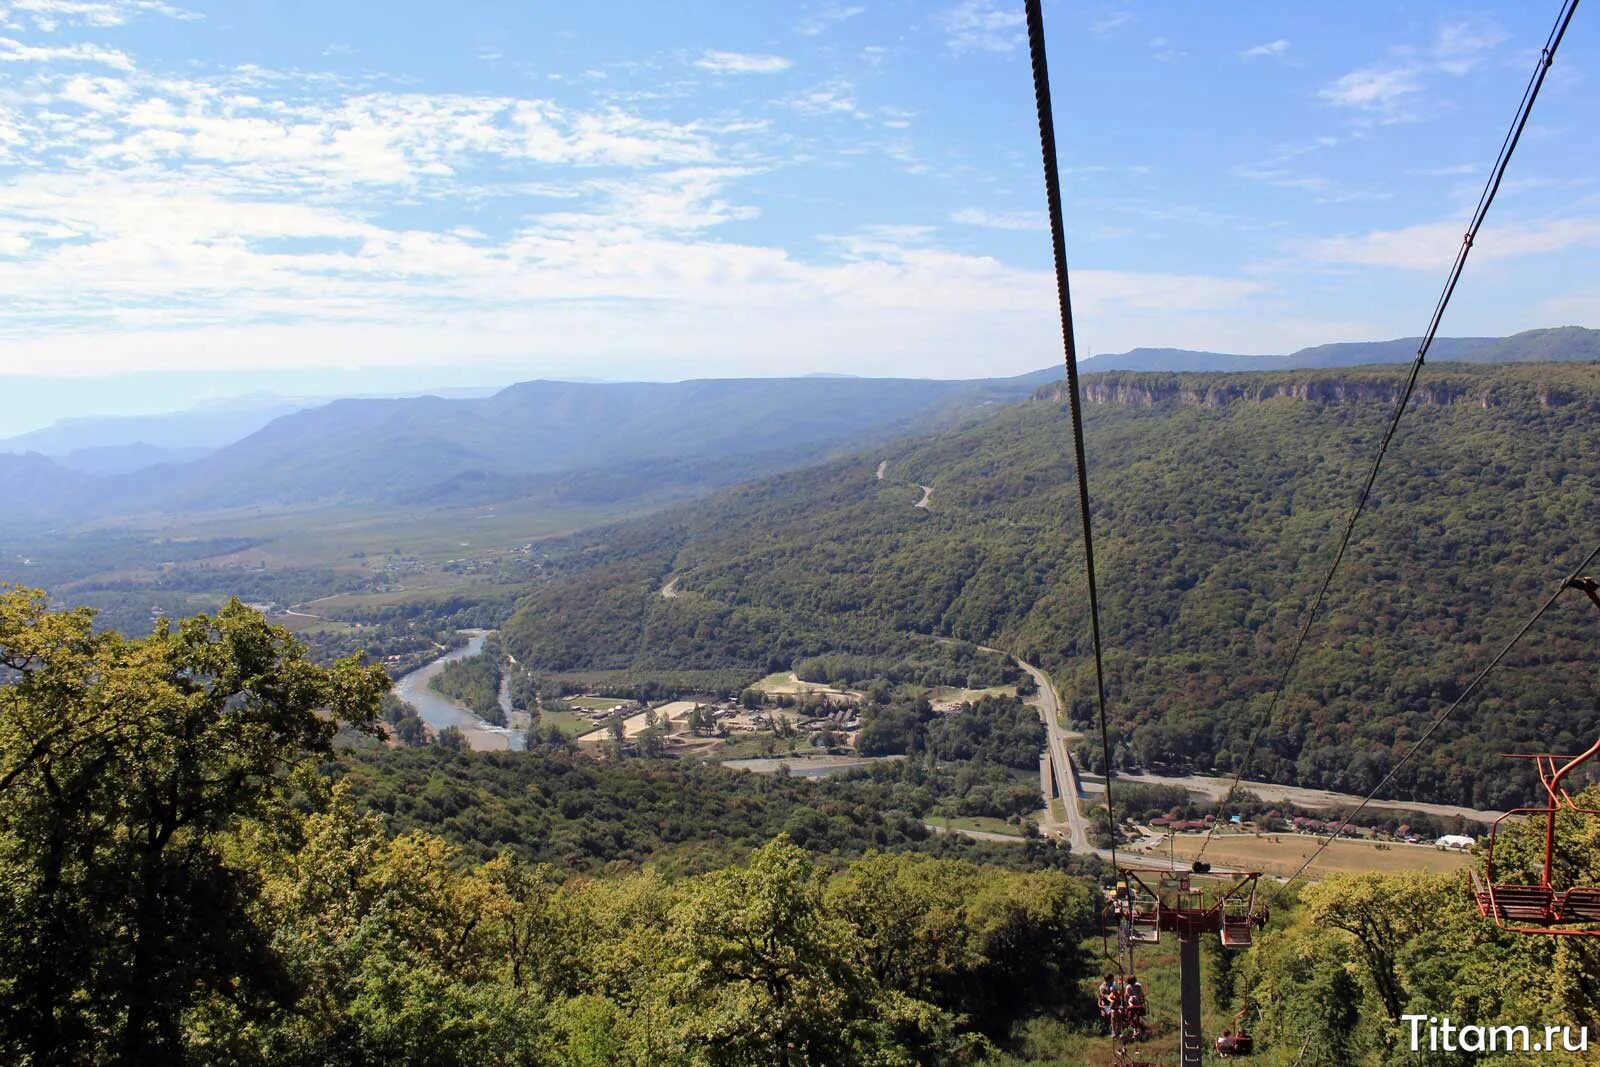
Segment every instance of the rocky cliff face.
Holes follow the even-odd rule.
[[[1404,385],[1403,374],[1396,372],[1384,376],[1324,374],[1307,375],[1112,373],[1088,376],[1082,381],[1085,403],[1149,407],[1173,403],[1214,409],[1238,402],[1263,402],[1281,398],[1317,404],[1354,403],[1393,405]],[[1542,408],[1578,403],[1600,411],[1600,398],[1575,389],[1542,384],[1535,386],[1477,375],[1430,377],[1425,372],[1412,394],[1411,404],[1439,406],[1469,404],[1488,409],[1509,398],[1508,390],[1527,391]],[[1064,383],[1039,391],[1038,398],[1058,402],[1066,396]]]

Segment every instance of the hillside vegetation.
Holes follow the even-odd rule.
[[[874,452],[735,488],[706,502],[580,536],[552,550],[558,578],[532,594],[505,630],[507,646],[525,665],[544,670],[747,667],[768,670],[827,652],[913,655],[937,636],[997,645],[1049,668],[1079,719],[1087,718],[1087,626],[1066,406],[1053,388],[976,425],[899,444],[880,481]],[[1124,765],[1228,771],[1237,767],[1389,413],[1400,374],[1389,368],[1242,375],[1103,375],[1090,380],[1086,417],[1117,760]],[[1254,777],[1357,792],[1374,786],[1409,742],[1548,593],[1554,581],[1593,545],[1600,470],[1600,364],[1428,367],[1294,682],[1250,767]],[[1399,794],[1489,807],[1524,799],[1527,781],[1497,753],[1588,744],[1600,719],[1592,653],[1596,621],[1587,603],[1574,597],[1559,606],[1395,786]],[[932,507],[918,509],[919,485],[933,486]],[[659,595],[670,574],[678,596]]]
[[[1386,363],[1411,363],[1421,339],[1412,337],[1383,341],[1336,342],[1308,347],[1284,355],[1246,355],[1181,349],[1138,348],[1122,353],[1105,353],[1083,361],[1083,373],[1121,371],[1206,372],[1253,372],[1346,367]],[[1432,360],[1483,363],[1586,361],[1600,358],[1600,331],[1574,326],[1529,330],[1503,338],[1481,337],[1439,337],[1431,344],[1429,355]]]
[[[1010,870],[951,856],[953,840],[917,840],[913,815],[936,785],[918,764],[834,783],[801,782],[665,761],[596,762],[560,752],[479,754],[370,749],[335,755],[333,739],[374,732],[387,677],[353,660],[316,668],[291,636],[237,603],[134,641],[92,629],[86,611],[50,612],[39,593],[0,589],[0,1062],[25,1067],[97,1065],[490,1067],[940,1065],[1115,1062],[1091,1015],[1099,892],[1041,841],[983,847],[1010,855]],[[1477,917],[1461,878],[1369,875],[1274,895],[1271,923],[1248,953],[1209,955],[1207,1018],[1218,1029],[1246,996],[1258,1006],[1263,1063],[1370,1067],[1398,1061],[1404,1012],[1446,1013],[1483,1023],[1599,1025],[1600,953],[1578,939],[1518,938]],[[1151,990],[1151,1049],[1171,1051],[1176,1036],[1172,954],[1159,948],[1139,956]],[[1592,885],[1600,850],[1596,827],[1562,820],[1563,879]],[[1516,878],[1543,852],[1537,825],[1516,826],[1496,851],[1500,870]]]

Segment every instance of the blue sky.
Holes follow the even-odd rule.
[[[644,378],[832,372],[962,377],[1023,372],[1059,359],[1020,0],[862,0],[858,3],[291,2],[283,0],[0,0],[0,432],[16,431],[67,410],[156,410],[249,388],[297,392],[487,384],[538,376]],[[1154,344],[1266,354],[1329,341],[1417,334],[1555,10],[1555,3],[1055,3],[1046,6],[1081,344],[1097,352]],[[1488,335],[1562,323],[1600,324],[1600,173],[1594,129],[1600,32],[1580,10],[1443,332]]]

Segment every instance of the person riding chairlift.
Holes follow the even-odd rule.
[[[1097,998],[1100,1014],[1106,1020],[1110,1033],[1115,1037],[1119,1031],[1118,1018],[1121,1006],[1122,992],[1115,975],[1108,973],[1099,988]]]
[[[1229,1029],[1224,1029],[1221,1036],[1217,1039],[1215,1045],[1218,1056],[1225,1059],[1237,1056],[1245,1056],[1253,1053],[1253,1038],[1241,1028],[1236,1033]]]
[[[1125,1017],[1128,1029],[1142,1035],[1144,1028],[1144,1020],[1146,1009],[1146,1000],[1144,988],[1135,975],[1128,975],[1123,1000]]]

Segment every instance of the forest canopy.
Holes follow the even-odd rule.
[[[692,668],[811,669],[847,678],[850,664],[927,656],[940,638],[1000,647],[1051,670],[1077,722],[1090,719],[1089,637],[1066,404],[1048,391],[971,426],[903,443],[875,477],[880,456],[857,456],[739,487],[699,504],[585,534],[552,549],[553,582],[531,594],[504,632],[519,661],[544,670]],[[1383,367],[1332,371],[1226,375],[1108,374],[1087,379],[1085,415],[1117,764],[1125,768],[1232,773],[1240,766],[1384,424],[1400,373]],[[1250,762],[1250,777],[1362,793],[1377,785],[1416,735],[1592,545],[1600,473],[1600,363],[1429,368],[1296,674]],[[1393,795],[1486,808],[1513,806],[1531,796],[1528,774],[1499,760],[1499,752],[1583,748],[1600,720],[1591,608],[1578,597],[1553,612],[1389,790]],[[935,487],[929,508],[916,508],[920,484]]]

